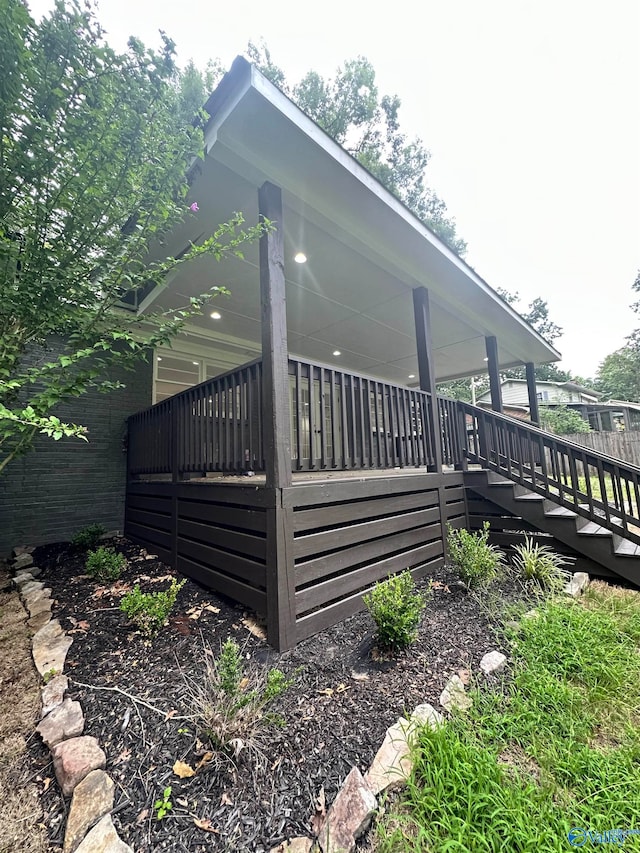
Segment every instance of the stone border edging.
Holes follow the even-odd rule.
[[[36,728],[50,752],[57,781],[64,797],[72,797],[65,830],[63,853],[91,853],[98,850],[108,853],[133,853],[133,849],[120,839],[111,818],[114,801],[115,783],[105,771],[106,757],[96,738],[84,735],[85,719],[80,703],[64,697],[68,687],[68,679],[63,673],[67,654],[74,640],[63,631],[58,620],[51,617],[52,606],[51,591],[38,579],[41,572],[34,564],[31,547],[19,546],[13,550],[13,582],[29,615],[27,623],[35,633],[32,638],[32,654],[35,666],[45,683],[41,690],[41,705],[40,722]]]

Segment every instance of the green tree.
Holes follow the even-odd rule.
[[[267,47],[249,42],[246,55],[268,78],[288,95],[333,138],[348,151],[410,209],[422,221],[456,252],[462,256],[467,244],[457,235],[455,221],[447,215],[446,205],[427,183],[427,169],[431,155],[420,139],[410,139],[400,130],[399,113],[401,102],[398,96],[380,95],[372,64],[362,56],[344,63],[332,78],[326,79],[314,71],[309,71],[296,85],[290,86],[282,69],[275,64]]]
[[[171,270],[203,252],[219,258],[259,235],[261,227],[243,229],[241,216],[218,227],[214,234],[193,246],[179,259],[168,258],[149,265],[147,256],[150,240],[160,244],[165,233],[186,216],[198,216],[196,203],[189,210],[187,168],[202,154],[202,133],[198,126],[183,119],[194,111],[186,88],[177,85],[172,42],[164,36],[159,51],[149,50],[133,38],[122,55],[110,49],[89,6],[58,0],[52,13],[36,23],[21,0],[2,0],[0,23],[3,73],[0,77],[0,470],[30,447],[34,434],[86,437],[83,426],[61,423],[54,413],[58,403],[94,388],[109,392],[119,385],[109,380],[109,369],[116,364],[132,366],[158,344],[167,343],[215,294],[215,288],[166,313],[142,317],[122,307],[122,297],[163,281]],[[46,345],[52,338],[63,343],[55,356],[46,355]]]
[[[547,431],[562,435],[579,433],[583,433],[591,431],[589,424],[582,418],[578,412],[565,406],[558,406],[556,407],[541,407],[540,414],[541,427]]]
[[[606,398],[635,402],[640,402],[640,349],[632,344],[629,344],[606,356],[598,368],[597,387]]]

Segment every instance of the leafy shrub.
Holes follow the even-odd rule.
[[[363,598],[365,604],[376,624],[378,645],[384,650],[393,651],[408,647],[416,638],[421,614],[425,604],[425,595],[415,592],[415,585],[410,572],[407,570],[378,583]]]
[[[515,555],[513,559],[513,565],[521,576],[526,580],[534,580],[542,587],[549,590],[559,589],[565,582],[562,570],[565,566],[570,565],[572,560],[557,553],[547,545],[541,544],[535,544],[532,538],[525,536],[525,543],[514,547]]]
[[[126,563],[124,556],[113,549],[102,546],[95,550],[88,552],[86,564],[86,570],[88,574],[102,582],[114,581],[119,578]]]
[[[106,529],[101,524],[91,524],[82,529],[72,538],[71,543],[74,547],[80,550],[84,550],[95,549],[98,545],[102,536],[106,533]]]
[[[540,420],[542,428],[550,432],[563,435],[590,432],[591,430],[589,423],[583,419],[577,411],[564,405],[562,405],[552,408],[548,408],[542,407],[540,411]]]
[[[261,740],[260,736],[266,727],[279,721],[279,717],[268,710],[269,705],[293,683],[277,668],[266,669],[253,664],[248,664],[243,651],[235,640],[229,638],[222,646],[217,658],[207,645],[204,650],[205,674],[195,679],[186,679],[188,699],[195,722],[219,751],[228,757],[236,756],[244,749],[255,752],[260,750]]]
[[[500,569],[504,563],[504,557],[500,549],[488,543],[489,533],[489,522],[484,522],[482,530],[473,533],[463,528],[455,530],[447,525],[448,552],[450,560],[455,567],[462,581],[469,589],[485,586],[498,575]]]
[[[150,636],[155,635],[165,623],[175,603],[178,594],[186,582],[186,578],[178,583],[174,577],[168,589],[152,593],[143,593],[137,583],[132,591],[123,597],[120,608],[138,627],[144,633]]]

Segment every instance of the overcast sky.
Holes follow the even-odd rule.
[[[624,338],[640,321],[629,307],[635,296],[630,288],[640,266],[640,8],[639,0],[431,0],[382,4],[328,0],[313,5],[285,0],[245,0],[236,7],[202,0],[99,0],[99,17],[113,45],[120,48],[131,33],[156,46],[160,28],[176,41],[181,64],[191,58],[202,67],[210,57],[220,57],[227,66],[253,40],[264,38],[275,60],[293,82],[311,68],[329,76],[342,61],[363,54],[374,64],[380,91],[401,96],[401,125],[408,134],[420,136],[432,153],[429,182],[446,203],[468,245],[467,261],[493,286],[520,292],[523,304],[538,296],[548,301],[552,317],[566,332],[555,344],[563,354],[562,366],[582,375],[593,375],[603,357],[624,344]],[[52,6],[51,0],[30,0],[35,15]]]

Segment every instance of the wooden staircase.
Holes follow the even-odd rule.
[[[595,564],[595,574],[602,566],[602,575],[606,577],[612,574],[640,587],[640,545],[614,533],[602,524],[587,519],[572,510],[497,474],[487,471],[469,471],[465,476],[466,484],[477,494],[489,500],[516,518],[523,519],[536,530],[549,534],[575,552]]]
[[[640,587],[640,468],[580,446],[521,421],[458,401],[458,419],[465,424],[464,467],[477,466],[477,470],[467,470],[465,476],[466,487],[512,516],[523,521],[522,530],[533,529],[553,536],[556,540],[601,568],[604,575],[609,573]]]

